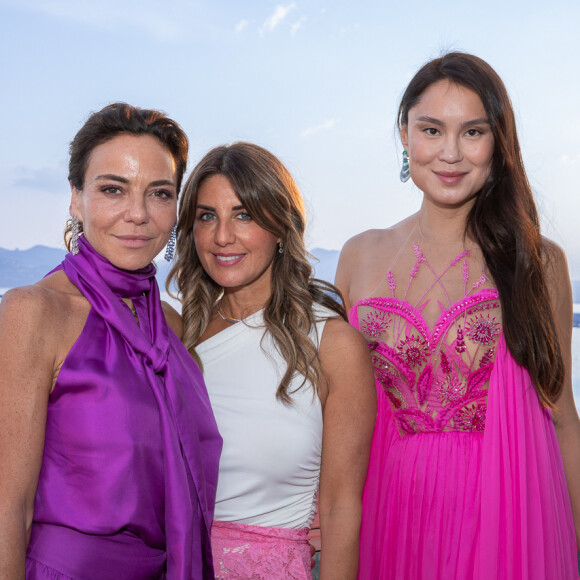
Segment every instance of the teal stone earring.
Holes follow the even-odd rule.
[[[403,156],[403,164],[400,173],[400,179],[403,183],[408,181],[410,177],[409,161],[408,157],[407,152],[405,149],[402,154]]]

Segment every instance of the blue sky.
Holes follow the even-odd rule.
[[[397,180],[401,148],[393,132],[397,105],[405,85],[420,65],[448,49],[469,51],[487,60],[504,79],[516,109],[525,162],[542,214],[545,233],[562,244],[569,255],[573,277],[580,280],[580,117],[578,110],[580,90],[580,3],[575,0],[533,1],[423,1],[406,2],[334,0],[276,1],[164,0],[0,0],[0,103],[3,113],[0,147],[0,189],[3,201],[0,222],[0,247],[25,249],[36,244],[59,246],[68,209],[67,146],[89,113],[115,100],[162,109],[181,123],[191,139],[190,168],[211,146],[243,139],[268,147],[288,165],[306,198],[310,215],[309,246],[339,249],[347,238],[367,228],[390,226],[418,208],[421,197],[417,189]]]

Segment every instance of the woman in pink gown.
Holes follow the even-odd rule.
[[[364,334],[371,348],[378,396],[378,414],[363,505],[359,579],[578,579],[576,522],[580,524],[580,426],[571,389],[572,298],[565,256],[560,248],[540,235],[538,217],[521,158],[513,111],[502,81],[486,62],[467,54],[451,53],[427,63],[413,78],[401,101],[398,122],[404,151],[401,180],[411,179],[424,195],[420,211],[390,228],[365,232],[348,241],[342,252],[336,280],[350,310],[350,322]]]

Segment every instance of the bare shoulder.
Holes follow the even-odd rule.
[[[174,308],[168,303],[162,301],[162,307],[165,317],[166,321],[169,326],[178,337],[181,340],[183,336],[183,322],[181,316],[178,311]]]
[[[336,283],[345,298],[345,302],[348,308],[356,301],[369,295],[380,283],[384,276],[386,270],[392,262],[403,243],[404,244],[416,222],[416,217],[413,215],[389,228],[383,229],[368,230],[348,240],[342,250],[337,269]]]
[[[330,318],[326,322],[320,345],[320,351],[321,357],[327,354],[339,352],[342,357],[345,351],[349,351],[349,356],[356,357],[363,354],[365,359],[368,358],[368,349],[367,342],[363,336],[353,327],[341,318]]]
[[[13,289],[5,294],[0,305],[0,344],[3,378],[9,377],[10,384],[15,382],[14,365],[20,366],[20,374],[31,384],[38,384],[44,389],[50,388],[51,380],[62,356],[61,344],[66,333],[63,319],[68,316],[60,295],[52,289],[37,284]],[[41,377],[39,381],[32,380]]]
[[[350,286],[350,282],[368,271],[374,271],[376,263],[384,260],[383,254],[385,250],[391,246],[390,239],[392,236],[392,230],[383,230],[375,229],[366,231],[351,238],[346,242],[341,251],[338,264],[336,278],[336,283],[343,292]]]
[[[547,238],[543,238],[543,258],[548,276],[555,276],[564,275],[568,278],[568,264],[566,255],[562,247],[555,242]]]
[[[372,229],[360,233],[350,238],[345,244],[342,251],[349,251],[362,249],[371,246],[372,244],[382,240],[387,230],[383,229]]]
[[[33,325],[37,328],[45,327],[50,330],[52,320],[55,315],[60,309],[60,302],[56,293],[50,289],[39,285],[31,285],[15,288],[10,290],[4,295],[0,304],[0,319],[3,326],[6,324],[16,325],[20,327],[29,325]]]
[[[51,325],[54,318],[63,319],[86,314],[89,308],[89,303],[80,292],[68,279],[61,270],[32,285],[15,288],[5,294],[0,305],[13,313],[13,315],[17,315],[35,320],[40,324]]]
[[[572,298],[572,293],[567,258],[563,249],[557,244],[551,240],[543,237],[543,258],[547,285],[555,309],[564,302],[567,308],[571,308]]]
[[[372,229],[361,233],[349,239],[345,244],[343,248],[342,253],[347,257],[354,254],[360,257],[361,253],[374,254],[378,251],[381,252],[388,251],[393,248],[398,248],[405,240],[415,225],[416,221],[416,215],[414,214],[390,227],[383,229]]]
[[[349,239],[344,245],[341,252],[340,261],[350,260],[358,261],[370,256],[380,248],[389,243],[389,239],[392,235],[392,229],[372,229],[361,233]]]
[[[4,349],[19,349],[28,352],[30,356],[42,359],[57,369],[80,334],[91,307],[86,299],[70,281],[62,271],[58,271],[39,282],[33,285],[12,289],[5,294],[0,305],[0,332]]]

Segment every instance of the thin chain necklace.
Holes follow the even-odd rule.
[[[125,302],[129,308],[135,319],[138,325],[139,325],[139,317],[135,306],[133,302],[131,301],[127,301],[129,302]]]
[[[234,324],[238,322],[242,319],[235,318],[230,316],[223,312],[222,308],[221,307],[221,300],[219,301],[217,305],[217,310],[220,317],[225,321],[231,323],[229,324]]]

